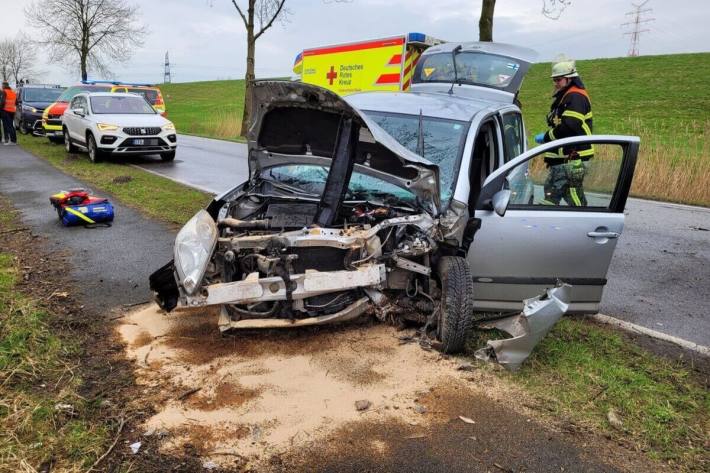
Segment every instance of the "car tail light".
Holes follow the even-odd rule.
[[[166,117],[167,117],[168,114],[167,111],[165,111],[161,113],[161,116]]]

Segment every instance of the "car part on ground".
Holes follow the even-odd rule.
[[[494,360],[511,371],[516,371],[529,356],[534,348],[545,336],[567,311],[569,305],[571,286],[560,282],[555,288],[547,290],[545,294],[524,301],[524,310],[519,314],[478,325],[480,328],[495,329],[501,330],[511,335],[512,338],[500,340],[489,340],[486,347],[479,349],[475,355],[478,359],[487,361]]]

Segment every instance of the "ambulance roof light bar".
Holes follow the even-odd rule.
[[[445,43],[445,41],[429,36],[423,33],[415,32],[411,32],[407,34],[407,42],[411,44],[412,43],[418,43],[427,46],[432,46]]]
[[[100,80],[82,80],[81,83],[89,85],[98,84],[110,84],[120,86],[120,85],[125,86],[133,86],[154,87],[154,84],[144,83],[133,83],[120,81]]]

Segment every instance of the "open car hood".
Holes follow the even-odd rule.
[[[372,120],[337,95],[325,89],[304,83],[283,81],[256,81],[253,88],[251,115],[252,125],[248,133],[250,178],[255,178],[264,168],[288,164],[311,164],[329,167],[328,185],[341,181],[345,189],[351,175],[343,168],[348,164],[363,173],[372,175],[408,190],[418,197],[424,209],[434,214],[440,210],[439,170],[437,166],[404,147]],[[343,144],[347,139],[345,129],[352,133],[349,144]],[[332,165],[337,157],[338,165]]]

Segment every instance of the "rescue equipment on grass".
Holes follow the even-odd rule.
[[[97,224],[103,224],[109,227],[114,218],[114,210],[112,205],[107,198],[92,196],[84,189],[74,189],[67,191],[61,191],[58,193],[50,196],[50,202],[55,208],[61,221],[64,226],[74,226],[78,225],[93,226]]]

